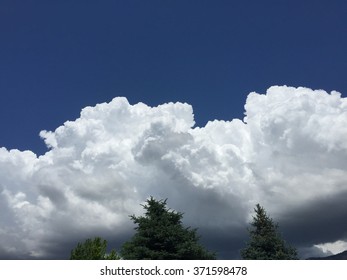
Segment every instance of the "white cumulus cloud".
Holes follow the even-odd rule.
[[[210,122],[204,127],[194,127],[193,107],[184,103],[169,103],[152,108],[142,103],[130,105],[126,98],[117,97],[110,102],[82,109],[80,118],[66,122],[54,131],[42,131],[40,134],[50,151],[39,157],[29,151],[0,149],[0,258],[68,258],[72,246],[88,237],[99,235],[106,237],[117,245],[131,236],[133,226],[127,215],[142,213],[141,203],[151,195],[157,198],[168,198],[169,207],[185,213],[184,220],[187,224],[198,228],[209,248],[218,251],[221,257],[235,257],[247,236],[246,228],[256,203],[263,205],[270,215],[278,222],[284,235],[297,246],[302,248],[347,239],[347,225],[340,225],[347,212],[347,99],[341,97],[340,93],[282,86],[275,86],[268,89],[266,94],[250,93],[245,104],[245,120],[216,121]]]

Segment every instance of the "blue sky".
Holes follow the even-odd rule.
[[[0,5],[0,108],[0,146],[23,150],[28,149],[42,155],[47,149],[38,135],[42,129],[53,130],[67,120],[75,120],[84,106],[108,101],[117,96],[126,96],[131,104],[141,102],[153,106],[172,101],[187,102],[193,106],[196,124],[203,127],[208,120],[242,118],[247,94],[253,91],[264,93],[267,88],[273,85],[303,86],[315,89],[336,90],[344,95],[347,91],[345,76],[347,68],[347,35],[347,4],[343,1],[126,1],[15,1],[3,0]]]
[[[347,249],[347,224],[340,222],[346,220],[347,206],[347,100],[346,96],[347,48],[347,1],[227,1],[169,0],[37,1],[1,0],[0,8],[0,259],[67,259],[72,247],[84,239],[99,235],[107,239],[118,251],[123,242],[133,234],[133,226],[127,217],[132,214],[141,214],[141,204],[150,196],[168,200],[168,207],[185,213],[185,223],[198,229],[207,247],[217,252],[219,258],[230,259],[239,258],[239,251],[247,239],[247,228],[256,203],[260,203],[279,224],[285,238],[297,248],[302,258],[334,253]]]

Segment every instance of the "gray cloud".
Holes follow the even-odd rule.
[[[127,215],[142,213],[141,203],[151,195],[160,198],[168,198],[169,207],[185,213],[184,221],[187,225],[198,227],[204,243],[209,248],[218,252],[220,258],[236,258],[247,237],[246,229],[256,203],[262,204],[271,216],[279,223],[284,236],[300,249],[303,256],[313,253],[323,253],[314,245],[346,239],[347,229],[341,223],[346,218],[347,182],[347,100],[336,92],[314,91],[310,89],[274,86],[268,89],[266,94],[250,93],[245,104],[246,116],[244,120],[218,121],[209,122],[205,127],[194,127],[193,109],[189,104],[171,103],[152,108],[142,103],[130,105],[125,98],[115,98],[111,102],[84,108],[78,120],[66,122],[54,131],[42,131],[40,135],[50,149],[45,155],[38,157],[30,151],[0,149],[0,258],[68,258],[71,249],[75,243],[96,235],[102,236],[118,248],[133,233],[133,226]]]

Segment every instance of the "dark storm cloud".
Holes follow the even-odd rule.
[[[300,246],[308,246],[313,243],[317,244],[330,242],[333,240],[347,240],[347,223],[345,223],[347,212],[347,191],[343,191],[339,193],[316,199],[313,201],[309,201],[305,204],[297,208],[287,211],[286,216],[281,219],[281,227],[291,241]]]

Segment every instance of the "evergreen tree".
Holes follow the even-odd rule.
[[[250,240],[245,248],[241,250],[241,255],[243,259],[254,260],[290,260],[297,259],[297,254],[296,249],[286,244],[286,243],[281,237],[278,231],[278,224],[274,223],[272,219],[268,217],[264,208],[257,204],[255,210],[254,208],[256,214],[253,218],[252,226],[249,230],[250,236]]]
[[[115,260],[119,259],[119,257],[113,249],[110,254],[106,254],[107,241],[100,238],[100,237],[96,237],[92,240],[88,239],[83,243],[78,243],[76,247],[71,251],[70,259],[73,260]]]
[[[198,243],[199,239],[197,235],[197,229],[184,228],[181,221],[183,214],[178,212],[172,211],[166,207],[166,200],[157,201],[152,197],[146,201],[147,205],[142,205],[146,211],[144,216],[137,217],[134,215],[130,216],[136,225],[135,230],[137,231],[134,235],[131,240],[123,244],[121,254],[124,259],[128,259],[141,260],[146,259],[157,260],[161,259],[165,260],[172,259],[177,260],[200,259],[215,259],[215,254],[209,252]]]

